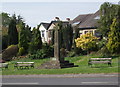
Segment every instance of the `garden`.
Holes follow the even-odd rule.
[[[65,26],[64,25],[62,21],[57,21],[55,26],[51,35],[52,37],[51,42],[49,43],[43,43],[41,39],[41,33],[39,29],[40,25],[37,25],[39,26],[33,28],[33,29],[24,23],[23,19],[20,15],[16,17],[15,13],[11,18],[7,13],[2,13],[2,16],[4,16],[4,20],[8,20],[3,23],[3,27],[2,44],[2,60],[0,60],[3,63],[8,63],[8,68],[0,68],[2,73],[2,75],[23,75],[44,74],[86,74],[95,73],[93,74],[100,73],[118,73],[118,61],[120,58],[120,50],[119,52],[120,46],[120,20],[117,19],[120,19],[120,6],[118,5],[114,5],[109,3],[105,3],[101,5],[100,11],[101,13],[99,21],[98,19],[99,26],[97,29],[98,32],[100,32],[100,38],[92,34],[94,33],[89,32],[80,36],[79,31],[80,29],[76,26],[74,27],[70,24],[69,24]],[[43,69],[39,68],[42,64],[49,61],[53,58],[54,58],[54,45],[55,47],[54,40],[55,37],[54,32],[55,30],[59,30],[59,40],[60,40],[59,44],[60,50],[60,55],[62,59],[63,57],[65,61],[70,61],[68,62],[73,63],[78,66],[77,67],[73,67],[57,69]],[[89,58],[112,58],[111,62],[112,66],[108,66],[108,64],[101,63],[93,64],[92,63],[92,67],[88,65]],[[34,62],[34,68],[29,67],[29,68],[18,69],[14,67],[14,66],[16,62]],[[74,34],[73,33],[73,29],[74,31],[75,29]]]

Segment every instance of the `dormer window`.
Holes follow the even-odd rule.
[[[100,18],[100,16],[97,16],[93,19],[99,20]]]

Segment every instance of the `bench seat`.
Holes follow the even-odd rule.
[[[31,67],[34,68],[34,62],[16,62],[14,66],[15,67],[19,68],[18,67],[22,68],[25,67],[26,68],[27,66],[27,68]]]
[[[89,63],[109,63],[111,61],[92,61]]]
[[[92,67],[92,64],[103,63],[103,64],[107,64],[111,66],[111,64],[112,58],[89,58],[88,65],[91,65]]]
[[[0,68],[8,68],[8,63],[0,63]]]

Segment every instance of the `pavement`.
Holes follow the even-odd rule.
[[[0,76],[0,77],[5,78],[49,78],[47,77],[51,78],[54,77],[58,78],[67,77],[73,78],[84,77],[116,77],[120,76],[116,73],[112,73],[114,74],[60,74],[50,75],[46,74],[34,75],[4,75]]]

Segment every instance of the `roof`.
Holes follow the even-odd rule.
[[[42,25],[46,28],[44,29],[48,29],[48,27],[50,23],[45,23],[41,22],[40,25]]]
[[[98,26],[98,22],[97,22],[100,17],[100,11],[98,10],[97,12],[88,17],[85,21],[80,23],[78,27],[79,28],[93,28]]]
[[[74,19],[71,21],[71,24],[73,24],[77,23],[78,24],[86,20],[88,17],[92,15],[93,14],[82,14],[84,15],[79,15]]]
[[[48,27],[49,28],[52,24],[56,25],[55,24],[59,22],[60,21],[51,21],[51,22]],[[64,26],[70,23],[67,21],[62,21],[62,25]]]

